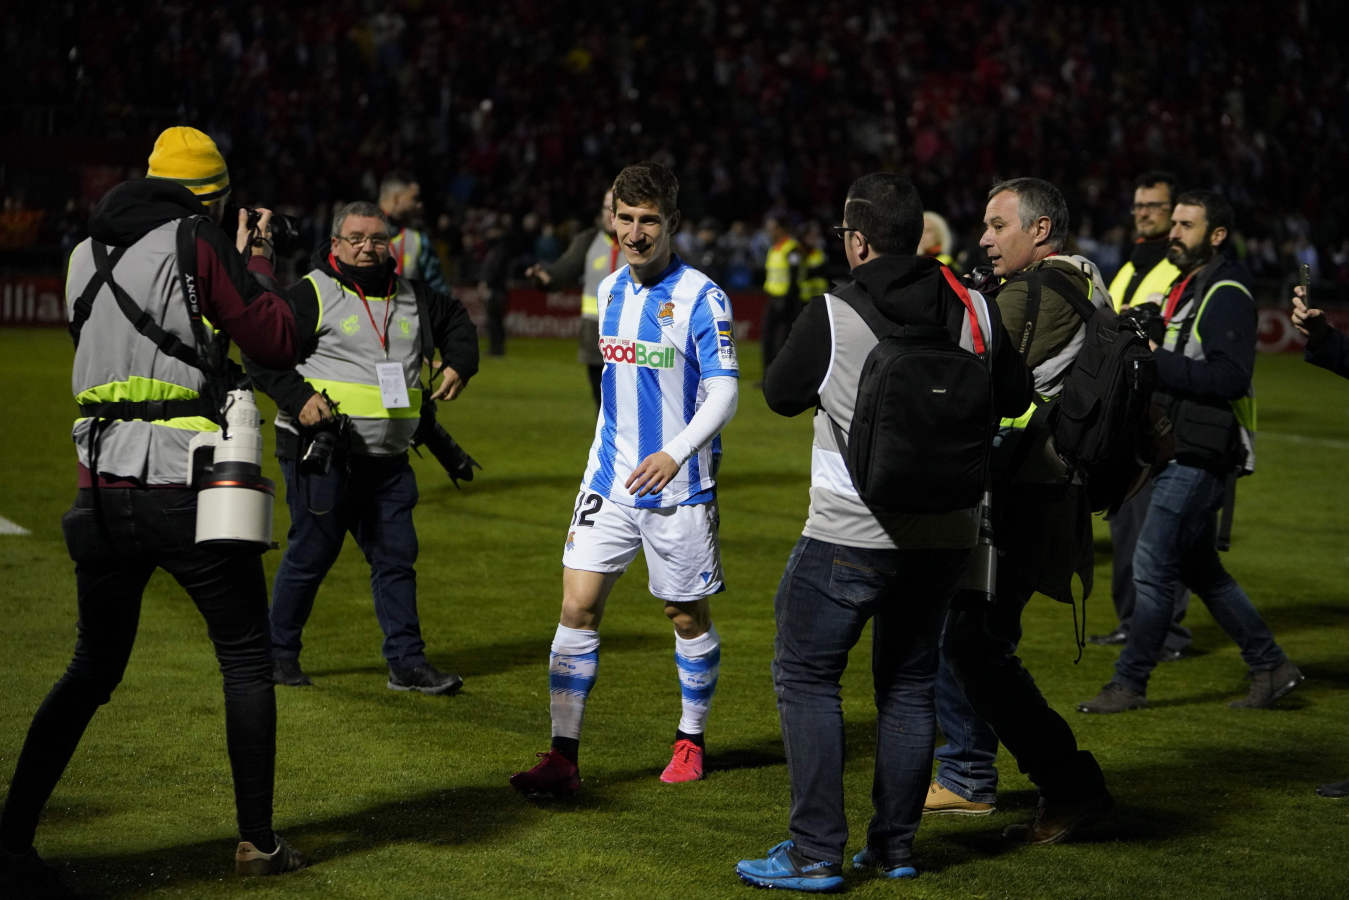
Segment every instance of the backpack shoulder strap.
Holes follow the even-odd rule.
[[[92,311],[92,304],[102,287],[107,281],[103,271],[97,270],[73,305],[70,323],[68,329],[74,344],[78,348],[81,332],[84,325]],[[127,247],[116,247],[107,256],[107,268],[109,272],[116,266],[126,251]],[[95,242],[90,239],[91,249]]]
[[[970,322],[972,343],[975,353],[980,356],[984,356],[987,349],[987,344],[982,334],[982,329],[979,318],[969,291],[948,266],[940,265],[941,271],[946,281],[956,294],[966,309],[968,321]]]
[[[883,338],[899,332],[902,326],[885,317],[870,297],[854,282],[849,282],[829,292],[854,310],[862,319],[879,340]]]
[[[1069,276],[1054,265],[1043,265],[1035,272],[1049,283],[1073,308],[1084,322],[1088,320],[1094,315],[1096,308],[1081,289]]]
[[[138,306],[125,290],[113,279],[111,262],[106,246],[95,242],[91,246],[94,263],[99,274],[110,288],[123,314],[138,332],[155,343],[163,352],[193,367],[204,371],[202,360],[194,349],[184,344],[181,340],[158,325],[148,311]]]

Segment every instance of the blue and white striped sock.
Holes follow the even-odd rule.
[[[559,624],[552,644],[549,669],[550,711],[552,723],[552,736],[579,740],[585,705],[596,678],[599,641],[598,631],[575,629]]]
[[[678,731],[691,735],[701,735],[704,731],[709,706],[719,675],[720,653],[720,638],[713,625],[704,635],[685,640],[676,633],[675,659],[681,687],[681,699],[682,713]]]

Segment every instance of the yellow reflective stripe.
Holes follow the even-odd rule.
[[[1256,398],[1252,396],[1245,396],[1229,402],[1239,424],[1251,432],[1257,431],[1257,413]]]
[[[124,401],[135,402],[159,400],[182,400],[195,399],[200,396],[196,390],[142,376],[130,376],[126,381],[108,383],[90,388],[77,394],[75,398],[77,403],[117,402]],[[218,431],[218,425],[207,417],[193,416],[151,420],[142,420],[154,425],[193,431]],[[81,421],[89,417],[81,417],[76,421]]]
[[[378,386],[306,377],[308,383],[318,391],[326,391],[331,399],[337,402],[341,413],[360,418],[389,418],[396,419],[419,418],[422,393],[421,387],[408,389],[410,407],[387,409],[383,404],[382,396]]]
[[[314,290],[318,309],[318,313],[315,333],[317,333],[322,324],[324,310],[323,301],[323,293],[312,274],[307,274],[303,277],[310,283]]]
[[[598,316],[598,299],[596,295],[583,293],[582,298],[581,311],[583,315],[594,316]]]
[[[1207,304],[1215,291],[1221,287],[1228,286],[1236,287],[1250,298],[1251,294],[1245,286],[1239,282],[1231,280],[1225,280],[1213,284],[1208,290],[1202,300],[1199,309],[1194,318],[1194,325],[1192,331],[1195,341],[1202,346],[1202,337],[1199,332],[1198,328]]]
[[[78,393],[75,398],[78,403],[194,399],[200,396],[198,392],[192,389],[151,378],[132,375],[124,382],[112,382],[92,387]]]
[[[1004,418],[1000,420],[1000,427],[1024,430],[1035,412],[1037,408],[1037,404],[1032,402],[1025,412],[1019,416],[1014,418]]]
[[[219,427],[215,422],[203,417],[179,417],[162,420],[129,420],[133,421],[141,421],[159,427],[164,427],[197,432],[218,431]],[[77,423],[91,419],[91,417],[80,417],[76,419]]]
[[[1125,262],[1112,281],[1109,287],[1113,305],[1116,312],[1120,312],[1123,295],[1132,279],[1135,268],[1131,260]]]

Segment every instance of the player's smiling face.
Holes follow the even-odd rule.
[[[616,236],[626,259],[640,280],[647,275],[653,275],[664,269],[671,254],[671,238],[675,223],[662,213],[657,205],[631,205],[616,197],[615,203],[614,222]]]

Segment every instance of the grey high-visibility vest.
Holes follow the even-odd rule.
[[[826,292],[825,297],[833,341],[830,367],[819,390],[820,408],[814,415],[809,512],[803,532],[805,536],[846,546],[878,549],[905,548],[962,548],[975,546],[978,527],[977,508],[946,513],[909,515],[883,526],[858,495],[848,470],[845,456],[839,447],[831,419],[846,436],[851,427],[863,363],[878,340],[863,318],[847,303]],[[970,291],[981,334],[991,341],[991,327],[985,299],[976,291]],[[967,311],[958,346],[974,353],[974,343]]]
[[[316,390],[323,391],[340,406],[338,411],[351,417],[353,453],[386,457],[407,451],[419,420],[422,392],[420,386],[422,352],[417,305],[413,287],[406,278],[397,277],[394,297],[366,296],[364,304],[359,294],[317,269],[305,276],[315,288],[320,308],[316,349],[296,367],[296,371]],[[376,363],[397,362],[402,368],[410,399],[408,407],[385,407],[377,378]],[[276,427],[296,431],[293,418],[281,410],[276,417]],[[387,352],[379,338],[387,318]]]
[[[1224,288],[1236,289],[1250,298],[1252,293],[1244,283],[1233,279],[1219,279],[1207,285],[1198,285],[1174,312],[1167,326],[1163,348],[1173,352],[1181,352],[1185,358],[1202,361],[1206,359],[1202,341],[1198,329],[1209,301],[1218,290]],[[1248,384],[1245,396],[1228,402],[1238,425],[1238,435],[1245,452],[1244,460],[1239,470],[1241,474],[1251,474],[1255,467],[1254,435],[1257,425],[1257,409],[1253,384]],[[1183,422],[1175,422],[1177,430],[1186,426]]]
[[[161,351],[155,342],[138,333],[119,306],[105,283],[96,295],[76,349],[72,373],[72,389],[78,404],[198,399],[205,383],[205,373]],[[219,430],[217,425],[204,415],[157,419],[106,419],[101,422],[97,450],[97,473],[133,478],[152,485],[188,485],[187,445],[198,432]],[[153,229],[125,251],[113,270],[115,281],[165,330],[189,346],[196,344],[180,281],[176,243],[177,219]],[[66,284],[67,315],[73,318],[75,302],[97,274],[90,240],[84,240],[71,253]],[[72,433],[80,463],[90,468],[90,417],[82,416],[75,421]]]

